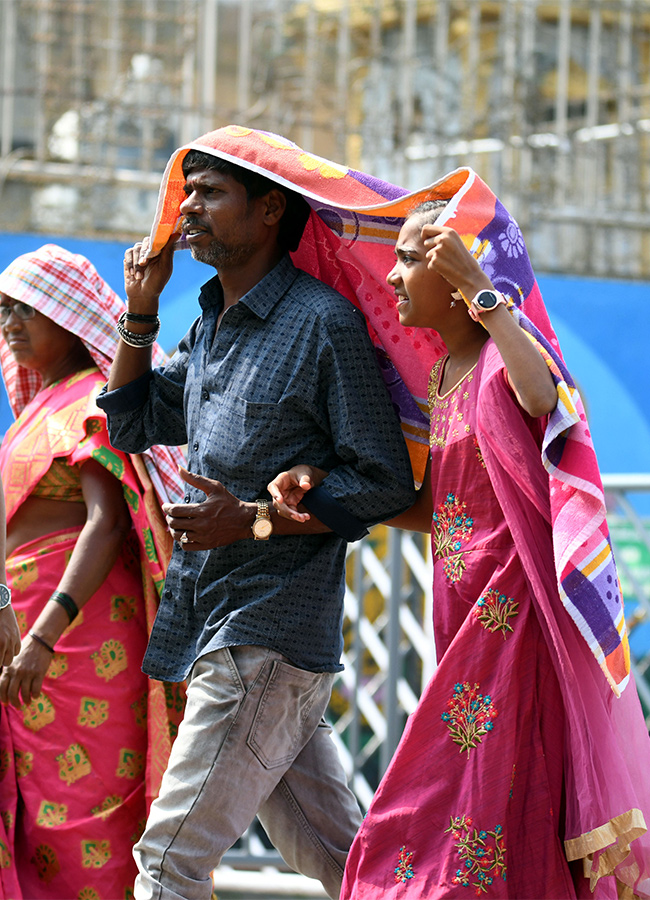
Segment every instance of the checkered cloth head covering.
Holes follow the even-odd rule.
[[[104,377],[108,379],[117,341],[115,326],[118,318],[125,309],[125,304],[98,273],[92,263],[82,255],[72,253],[54,244],[46,244],[35,251],[18,256],[0,275],[0,293],[29,305],[81,339]],[[6,343],[3,339],[0,343],[0,366],[12,410],[16,418],[41,388],[41,376],[36,372],[20,366],[15,360]],[[178,465],[183,463],[183,457],[179,449],[155,446],[143,456],[161,502],[181,500],[183,495],[182,486],[178,473]],[[153,349],[153,365],[162,365],[167,357],[157,342]]]

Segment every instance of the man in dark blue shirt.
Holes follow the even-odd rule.
[[[135,898],[210,898],[212,870],[257,814],[273,842],[294,869],[321,880],[331,898],[338,897],[346,854],[361,818],[323,718],[340,660],[346,542],[363,536],[368,526],[399,514],[413,503],[415,495],[406,447],[360,312],[334,290],[294,267],[287,252],[296,249],[310,209],[303,198],[256,173],[191,149],[184,158],[185,199],[180,206],[184,233],[194,257],[219,271],[201,290],[201,313],[166,367],[152,371],[149,347],[155,335],[158,298],[172,271],[173,243],[156,258],[148,258],[146,241],[126,253],[124,271],[129,310],[118,326],[121,339],[108,386],[99,403],[108,413],[111,441],[126,452],[141,452],[153,444],[188,444],[185,503],[166,506],[167,519],[176,543],[143,667],[153,678],[189,681],[187,708],[162,786],[135,854],[139,870]],[[306,461],[330,473],[305,499],[310,521],[299,523],[280,518],[270,506],[266,485],[278,472]]]

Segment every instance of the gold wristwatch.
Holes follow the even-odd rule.
[[[252,532],[255,540],[268,540],[273,531],[273,525],[271,519],[268,501],[263,499],[256,500],[257,508],[257,515],[251,527]]]

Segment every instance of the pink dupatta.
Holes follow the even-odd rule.
[[[568,861],[582,859],[585,877],[589,879],[592,892],[601,876],[615,875],[620,897],[650,896],[650,836],[645,818],[650,815],[650,782],[647,774],[650,763],[650,741],[637,693],[633,684],[617,698],[602,677],[601,670],[576,627],[567,627],[565,610],[560,599],[552,567],[553,545],[549,480],[539,462],[539,450],[501,376],[503,362],[498,354],[483,352],[476,371],[479,381],[477,438],[489,476],[511,532],[531,590],[531,595],[561,688],[565,711],[565,850]]]

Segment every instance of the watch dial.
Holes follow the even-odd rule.
[[[477,302],[482,308],[489,309],[493,307],[497,304],[497,299],[493,292],[485,291],[478,295]]]
[[[272,523],[267,519],[259,519],[255,524],[255,534],[259,537],[268,537],[272,532]]]

